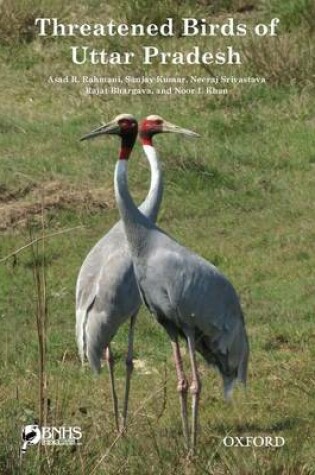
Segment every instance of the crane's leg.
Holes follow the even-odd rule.
[[[114,413],[115,422],[116,430],[119,431],[119,419],[118,406],[118,402],[115,388],[114,377],[114,359],[111,350],[110,345],[108,345],[106,349],[106,351],[105,355],[109,372],[110,376],[111,386],[112,397]]]
[[[193,455],[196,445],[197,434],[198,412],[199,401],[201,389],[201,383],[198,372],[197,368],[195,348],[195,337],[193,331],[189,330],[185,331],[185,334],[187,338],[190,359],[192,374],[192,379],[190,387],[190,391],[192,395],[192,414],[191,437],[191,452]]]
[[[137,313],[131,317],[128,338],[128,348],[126,358],[126,376],[125,395],[123,409],[122,421],[122,425],[121,430],[122,432],[126,430],[126,425],[128,406],[130,388],[131,378],[134,366],[133,363],[133,353],[134,331]]]
[[[179,394],[181,407],[181,415],[185,442],[187,449],[189,446],[189,433],[188,420],[187,401],[188,383],[184,373],[182,360],[179,346],[177,337],[171,341],[175,363],[178,384],[177,386],[177,390]]]

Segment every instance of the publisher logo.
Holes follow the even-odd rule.
[[[27,425],[23,428],[22,433],[22,439],[23,443],[21,449],[22,453],[25,453],[28,445],[35,445],[39,443],[41,439],[41,433],[39,428],[38,425]]]
[[[34,445],[38,444],[47,445],[81,445],[82,433],[81,428],[77,426],[58,426],[60,427],[50,426],[26,425],[22,430],[22,444],[21,451],[23,455],[25,453],[29,445]]]
[[[274,448],[279,448],[285,446],[285,440],[282,436],[242,436],[238,437],[234,436],[226,436],[223,440],[223,445],[226,447],[248,447],[265,448],[269,447]]]

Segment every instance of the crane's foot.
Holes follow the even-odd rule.
[[[188,464],[193,464],[197,457],[196,454],[196,449],[194,448],[189,448],[187,454],[186,459]]]
[[[127,428],[126,421],[122,421],[122,422],[119,429],[119,433],[121,436],[125,436],[127,433]]]

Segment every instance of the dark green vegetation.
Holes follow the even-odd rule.
[[[0,263],[1,370],[0,375],[0,473],[108,474],[314,474],[314,337],[315,174],[314,57],[314,2],[305,0],[244,2],[233,0],[201,1],[71,2],[17,1],[3,1],[0,6],[0,260],[35,238],[49,235],[71,229],[68,233],[52,236],[38,243],[38,250],[29,248]],[[132,384],[129,430],[125,438],[115,438],[107,369],[96,379],[87,366],[81,369],[74,340],[74,289],[78,270],[88,250],[117,219],[112,181],[118,146],[116,137],[80,144],[78,138],[102,121],[128,111],[140,118],[154,112],[171,121],[199,132],[202,138],[191,143],[169,135],[155,139],[165,168],[165,195],[158,223],[184,244],[215,263],[234,282],[243,303],[252,348],[247,394],[237,387],[233,405],[227,406],[222,400],[219,376],[199,362],[204,386],[201,399],[199,453],[188,463],[183,445],[175,378],[168,339],[146,311],[142,309],[136,331],[136,367]],[[57,16],[65,22],[149,21],[162,22],[166,15],[178,19],[191,16],[219,22],[232,15],[244,23],[267,22],[277,15],[281,20],[279,38],[231,40],[196,38],[154,39],[160,49],[185,50],[198,43],[203,49],[229,43],[241,48],[247,59],[242,67],[153,66],[146,70],[139,61],[128,67],[75,66],[70,63],[69,46],[75,44],[93,44],[97,48],[139,51],[142,40],[138,38],[80,39],[39,39],[33,27],[34,18]],[[48,77],[72,74],[121,75],[264,75],[268,85],[231,85],[227,96],[85,96],[81,85],[47,83]],[[84,434],[82,447],[47,448],[40,455],[35,447],[30,447],[20,471],[18,453],[21,426],[40,418],[37,307],[44,290],[36,282],[36,275],[42,277],[43,261],[46,275],[47,336],[45,388],[47,425],[80,425]],[[281,435],[287,440],[283,449],[225,448],[222,443],[223,436]],[[139,146],[130,161],[130,187],[136,200],[141,201],[148,189],[149,173]],[[127,328],[122,328],[113,346],[117,360],[118,392],[122,395]]]

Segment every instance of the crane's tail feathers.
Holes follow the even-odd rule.
[[[105,312],[96,310],[98,309],[90,307],[84,328],[84,335],[85,339],[84,344],[84,352],[87,359],[92,370],[97,373],[100,373],[101,369],[101,362],[104,351],[113,337],[115,333],[114,325],[111,325],[108,321],[108,317]]]
[[[93,351],[89,348],[88,347],[87,354],[87,358],[90,365],[90,366],[95,373],[100,373],[101,369],[101,357],[102,355],[97,352]]]
[[[232,397],[234,387],[237,380],[241,382],[244,386],[246,389],[247,371],[247,360],[245,361],[241,361],[237,372],[237,377],[232,377],[226,376],[222,374],[223,381],[224,397],[225,401],[230,401]]]
[[[237,380],[241,382],[245,387],[246,388],[247,375],[248,355],[248,348],[245,353],[242,357],[239,364],[237,371],[237,376],[235,377],[227,376],[223,374],[222,375],[223,380],[224,398],[226,401],[230,401],[232,397],[234,387]]]
[[[228,347],[226,343],[223,339],[215,341],[209,337],[202,336],[196,339],[196,349],[205,359],[208,363],[216,367],[221,375],[223,382],[224,396],[226,400],[230,400],[232,395],[233,389],[236,381],[238,380],[246,386],[248,360],[249,354],[249,346],[245,328],[243,327]]]
[[[83,365],[85,358],[85,327],[84,329],[86,317],[87,319],[86,311],[81,309],[78,309],[76,313],[76,338],[79,355],[82,363]]]
[[[224,394],[224,398],[226,402],[230,402],[232,398],[233,391],[235,383],[235,378],[227,377],[223,375],[223,384]]]
[[[242,383],[243,383],[246,388],[247,378],[247,374],[248,358],[246,357],[244,357],[240,362],[238,369],[237,375],[237,379]]]
[[[92,369],[97,373],[99,373],[101,368],[101,359],[102,353],[99,345],[94,345],[93,336],[89,335],[88,326],[88,311],[84,310],[78,310],[76,315],[77,319],[76,328],[76,337],[78,350],[81,361],[83,365],[86,360],[87,359]]]
[[[245,329],[244,330],[244,337],[243,344],[242,353],[238,367],[237,376],[238,380],[241,381],[244,385],[246,388],[247,376],[248,363],[249,355],[249,347],[248,338]]]
[[[89,313],[91,310],[94,304],[96,296],[90,301],[89,306],[77,306],[76,313],[76,338],[79,355],[82,363],[82,365],[87,357],[89,361],[88,354],[88,329],[87,329]]]

